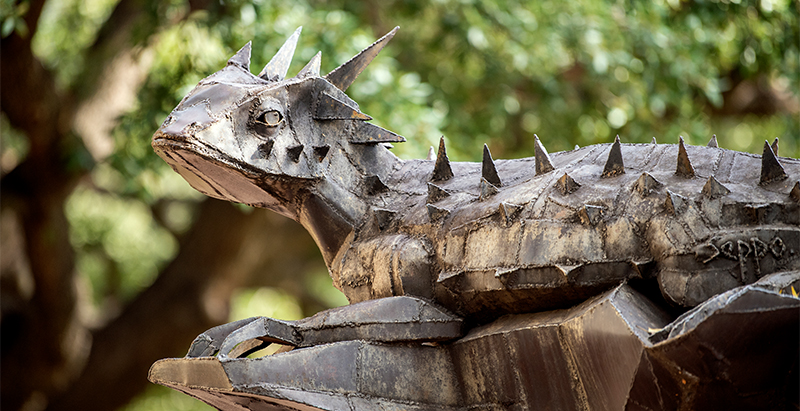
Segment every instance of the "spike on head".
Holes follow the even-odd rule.
[[[711,147],[718,148],[718,144],[716,134],[713,134],[707,145],[707,147]]]
[[[501,187],[502,184],[497,172],[496,167],[490,153],[488,146],[484,143],[482,166],[482,178],[486,179],[490,183],[496,187]]]
[[[689,159],[684,143],[682,135],[679,140],[679,144],[677,161],[677,165],[675,174],[682,177],[689,178],[694,177],[695,173],[694,169]]]
[[[296,145],[298,146],[294,146],[287,149],[287,154],[290,159],[295,163],[299,162],[299,159],[304,147],[303,145]]]
[[[356,55],[350,60],[335,69],[325,76],[328,81],[341,90],[344,91],[352,84],[357,77],[393,37],[400,27],[395,27],[394,29]]]
[[[432,176],[431,177],[431,181],[442,181],[451,179],[454,175],[451,169],[450,162],[446,152],[444,137],[440,138],[439,148]]]
[[[289,37],[270,61],[262,70],[258,75],[263,79],[269,81],[279,81],[284,79],[285,77],[292,59],[302,28],[302,26],[296,29],[293,34]]]
[[[315,146],[313,147],[313,151],[318,162],[322,162],[326,157],[330,149],[330,145],[324,145],[322,146]]]
[[[706,183],[703,187],[701,191],[702,194],[711,199],[715,199],[726,195],[730,193],[730,190],[715,179],[714,176],[710,176]]]
[[[390,131],[370,123],[362,122],[354,122],[356,125],[356,132],[347,141],[353,144],[368,144],[381,143],[406,142],[405,138]]]
[[[779,152],[779,139],[777,136],[774,141],[771,145],[772,150],[775,156],[778,156]]]
[[[547,151],[540,141],[537,135],[534,133],[535,140],[534,144],[535,156],[535,169],[536,175],[541,175],[554,170],[554,167]]]
[[[363,113],[356,107],[354,107],[345,102],[340,100],[326,92],[319,93],[319,96],[316,105],[316,109],[314,113],[313,118],[317,120],[371,120],[371,117]]]
[[[302,68],[295,77],[297,78],[316,77],[320,76],[321,56],[321,50],[309,61],[303,69]]]
[[[605,178],[610,177],[617,176],[625,173],[623,160],[621,152],[621,144],[618,134],[609,152],[608,158],[601,176]]]
[[[228,65],[234,65],[239,67],[249,72],[250,59],[251,55],[251,42],[248,42],[233,56],[228,60]]]
[[[760,181],[760,185],[765,185],[788,178],[788,176],[772,150],[772,148],[766,140],[764,143],[764,148],[762,156],[762,165]]]
[[[657,142],[655,136],[653,136],[651,140],[651,144],[657,144]]]
[[[274,144],[274,140],[269,140],[259,145],[257,150],[261,158],[267,158],[271,154]]]

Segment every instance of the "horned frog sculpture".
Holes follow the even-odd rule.
[[[680,144],[602,144],[549,154],[536,136],[534,158],[494,161],[485,145],[482,163],[450,163],[442,138],[436,159],[402,161],[389,148],[405,139],[374,124],[344,92],[397,31],[397,27],[349,61],[321,77],[319,53],[293,78],[285,78],[301,29],[297,30],[257,76],[249,71],[250,43],[187,95],[153,136],[152,146],[192,187],[211,197],[269,209],[300,222],[316,240],[335,284],[352,303],[296,322],[254,317],[207,330],[194,341],[186,358],[161,360],[151,368],[150,380],[190,394],[221,409],[517,409],[688,409],[727,403],[765,408],[790,404],[797,378],[798,300],[790,294],[800,283],[800,160],[777,157],[777,140],[759,156],[718,148],[715,136],[705,148]],[[260,358],[245,357],[272,342],[296,349]],[[663,309],[668,304],[687,311],[676,319]]]

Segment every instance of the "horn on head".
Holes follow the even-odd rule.
[[[344,92],[353,83],[356,78],[377,55],[393,37],[399,28],[398,26],[359,53],[351,59],[329,73],[324,77],[330,82]]]
[[[299,36],[302,30],[302,26],[299,26],[294,32],[285,42],[278,51],[262,70],[258,76],[263,79],[269,81],[279,81],[284,79],[286,75],[298,42]]]
[[[228,65],[235,65],[241,67],[249,72],[250,59],[251,53],[251,42],[248,42],[233,56],[228,60]]]

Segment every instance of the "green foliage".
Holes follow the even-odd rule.
[[[469,152],[471,160],[480,157],[480,143],[488,141],[498,156],[519,156],[532,154],[531,133],[537,133],[553,152],[612,139],[617,132],[624,141],[643,142],[655,136],[662,142],[675,142],[681,133],[693,143],[704,143],[714,132],[727,147],[732,123],[711,117],[722,104],[722,94],[744,78],[781,84],[784,90],[798,90],[798,16],[789,1],[751,2],[637,2],[582,0],[570,2],[543,1],[539,2],[492,1],[472,2],[442,0],[429,5],[414,1],[396,2],[382,14],[384,20],[401,25],[406,34],[394,42],[402,68],[419,72],[433,90],[427,104],[448,108],[443,130],[456,149]],[[743,148],[759,152],[764,139],[780,136],[797,156],[799,127],[795,112],[776,115],[781,120],[748,119],[757,137]]]
[[[75,0],[61,0],[48,2],[40,17],[39,26],[33,40],[32,49],[45,66],[53,70],[56,74],[59,85],[66,87],[85,69],[84,52],[93,43],[102,24],[107,19],[117,2],[116,0],[93,0],[89,1]]]
[[[158,410],[171,411],[207,411],[214,410],[214,408],[194,398],[163,386],[149,385],[144,393],[125,407],[124,406],[123,411],[154,411]]]
[[[91,287],[95,303],[102,306],[106,297],[112,299],[111,303],[125,303],[153,282],[161,268],[177,253],[177,243],[169,232],[155,222],[149,208],[141,201],[121,198],[113,193],[103,193],[81,186],[70,197],[64,208],[71,227],[70,236],[71,243],[77,252],[77,270]]]
[[[29,35],[27,24],[22,17],[28,12],[29,6],[29,1],[0,0],[0,37],[5,38],[15,32],[23,38]]]

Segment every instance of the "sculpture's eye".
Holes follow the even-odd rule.
[[[271,110],[263,113],[256,118],[256,122],[262,123],[269,127],[274,127],[280,124],[283,120],[281,113],[275,110]]]

